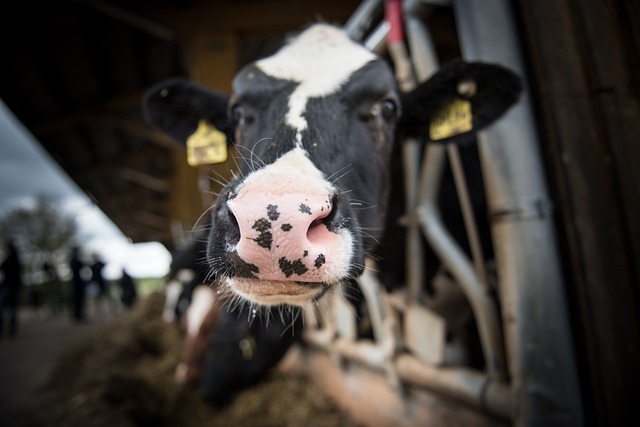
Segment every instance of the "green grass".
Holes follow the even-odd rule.
[[[164,282],[164,278],[135,278],[134,281],[136,285],[136,289],[139,296],[146,296],[152,293],[163,290],[165,281]]]

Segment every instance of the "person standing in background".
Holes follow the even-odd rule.
[[[17,333],[17,327],[18,319],[17,313],[19,292],[22,286],[21,267],[20,258],[14,243],[10,240],[6,245],[7,251],[7,256],[0,266],[3,276],[0,285],[0,337],[4,332],[4,325],[5,309],[9,309],[9,337],[15,337]]]
[[[121,283],[121,300],[125,307],[130,308],[134,305],[137,298],[137,292],[133,278],[123,269]]]
[[[84,308],[85,304],[86,282],[82,275],[82,270],[85,266],[80,258],[80,249],[77,247],[72,247],[71,257],[69,262],[72,273],[71,300],[73,308],[73,317],[76,322],[81,322],[85,320],[85,312]]]

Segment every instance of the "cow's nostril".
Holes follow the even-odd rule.
[[[331,205],[325,206],[324,210],[311,222],[308,228],[307,233],[307,238],[309,242],[314,243],[318,243],[323,240],[324,233],[328,230],[333,216],[334,210],[333,199]]]
[[[323,224],[326,217],[327,216],[321,218],[317,218],[310,224],[309,228],[309,231]]]
[[[226,231],[229,237],[229,242],[233,244],[237,244],[240,239],[240,228],[236,217],[230,209],[227,210],[228,216],[228,222]]]
[[[319,217],[312,221],[307,230],[306,236],[308,241],[312,243],[316,243],[322,239],[322,235],[324,230],[326,230],[324,219],[326,218],[326,214],[325,216]]]

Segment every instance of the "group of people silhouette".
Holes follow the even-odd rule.
[[[112,304],[112,299],[109,283],[103,276],[104,262],[99,255],[94,254],[90,263],[83,258],[81,248],[76,246],[71,249],[68,264],[71,274],[68,286],[59,288],[54,285],[62,282],[58,276],[57,268],[46,262],[42,269],[46,279],[44,286],[57,289],[51,294],[63,294],[52,296],[53,300],[60,296],[62,304],[68,303],[73,320],[77,322],[83,322],[87,320],[87,313],[86,306],[88,293],[92,293],[96,301],[103,301],[107,304]],[[23,279],[24,267],[17,245],[13,240],[8,240],[4,245],[4,258],[0,266],[0,338],[5,332],[5,321],[8,317],[8,337],[16,337],[18,330],[18,313],[21,291],[25,284]],[[136,286],[132,277],[123,269],[120,281],[120,299],[123,305],[128,308],[133,306],[137,298]]]

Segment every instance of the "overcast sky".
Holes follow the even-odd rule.
[[[0,216],[15,207],[32,203],[36,196],[42,194],[53,196],[61,201],[63,207],[74,215],[79,228],[79,232],[85,248],[89,252],[98,251],[108,262],[105,274],[109,279],[120,276],[123,266],[133,277],[160,276],[166,274],[170,261],[170,255],[161,244],[155,243],[131,245],[117,227],[92,202],[15,117],[0,99]]]

